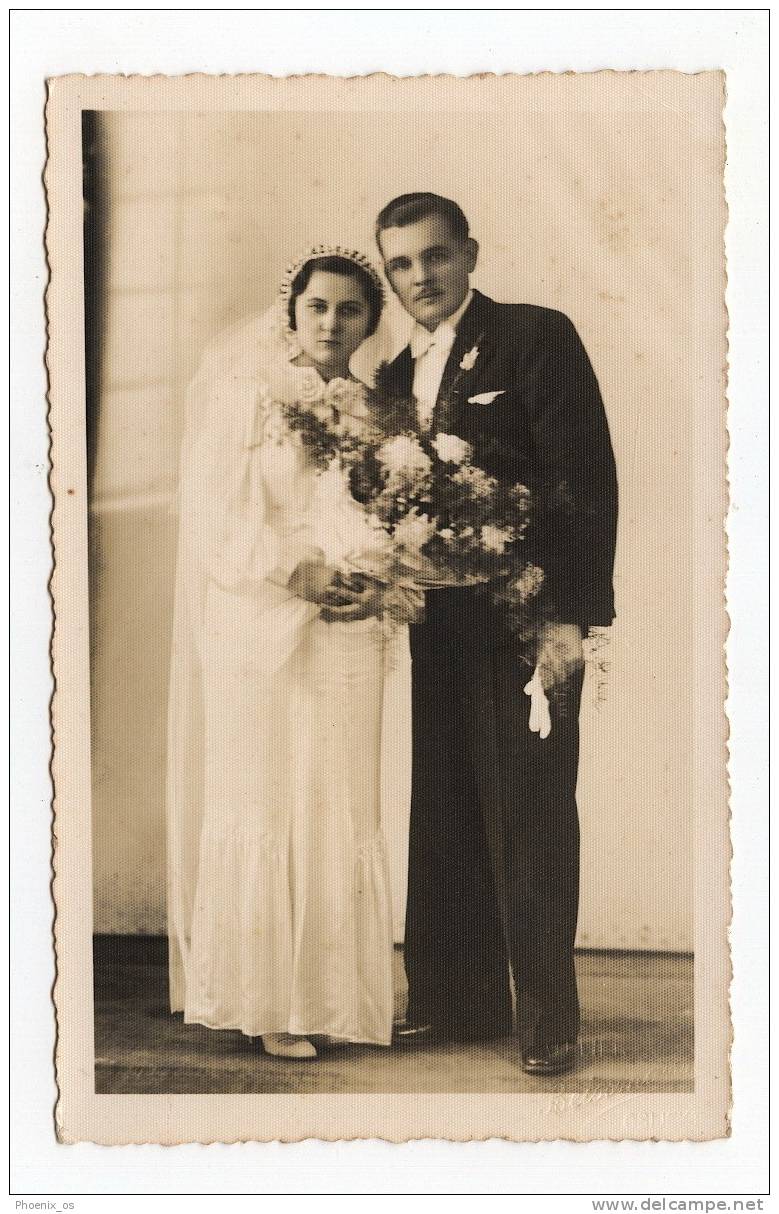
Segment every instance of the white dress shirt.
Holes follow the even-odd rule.
[[[410,340],[411,355],[414,362],[413,394],[418,403],[418,419],[422,429],[429,430],[446,363],[456,338],[456,327],[472,300],[473,292],[469,291],[461,306],[452,316],[441,322],[432,333],[416,322]]]

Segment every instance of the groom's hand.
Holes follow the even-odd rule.
[[[538,673],[545,692],[550,692],[561,686],[582,667],[584,660],[582,628],[575,624],[551,623],[544,626],[541,633],[537,662]]]

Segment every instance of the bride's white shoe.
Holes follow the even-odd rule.
[[[305,1037],[295,1036],[287,1032],[262,1035],[261,1039],[265,1052],[271,1056],[300,1060],[305,1059],[314,1059],[317,1055],[316,1047]]]

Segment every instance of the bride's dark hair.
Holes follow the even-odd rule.
[[[380,289],[369,272],[348,258],[335,255],[320,257],[312,257],[304,264],[292,280],[287,303],[289,325],[292,331],[296,330],[295,308],[298,297],[305,291],[314,272],[319,271],[335,274],[351,278],[360,284],[369,310],[369,321],[366,337],[371,335],[376,331],[383,306],[383,297]]]

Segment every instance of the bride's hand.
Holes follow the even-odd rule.
[[[381,614],[383,597],[385,588],[383,584],[365,574],[357,572],[347,575],[342,575],[337,584],[339,591],[349,598],[343,605],[327,606],[322,610],[320,618],[325,622],[352,622]]]
[[[288,582],[288,588],[295,595],[307,601],[326,608],[338,608],[352,602],[354,595],[341,584],[338,571],[321,560],[303,560],[297,565]]]

